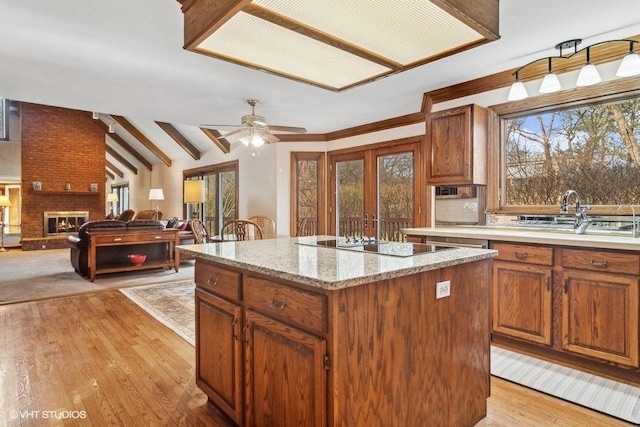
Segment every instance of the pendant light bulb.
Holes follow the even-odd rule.
[[[590,49],[588,46],[586,49],[586,63],[581,69],[576,82],[576,86],[581,87],[593,85],[601,82],[601,78],[595,66],[590,63]]]
[[[640,74],[640,56],[634,53],[630,53],[624,57],[617,71],[616,76],[621,77],[628,77],[635,76]]]
[[[548,74],[546,74],[543,80],[539,89],[539,93],[552,93],[561,90],[561,85],[557,76],[557,75],[552,72],[551,58],[552,57],[548,58],[549,63],[548,68]]]
[[[528,97],[528,94],[525,87],[523,83],[519,81],[518,71],[516,71],[515,75],[516,81],[512,85],[509,92],[507,99],[510,101],[515,101],[525,99]]]

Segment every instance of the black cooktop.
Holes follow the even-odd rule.
[[[311,242],[307,243],[299,242],[299,244],[349,250],[366,252],[399,257],[405,257],[422,254],[431,253],[455,249],[454,247],[439,246],[431,244],[379,241],[375,240],[367,241],[350,241],[326,240]]]

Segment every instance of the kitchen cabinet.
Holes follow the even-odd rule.
[[[562,348],[567,351],[637,368],[639,344],[638,333],[638,310],[639,258],[638,254],[568,249],[563,249],[561,258],[563,283],[562,300]]]
[[[486,109],[477,105],[467,105],[451,109],[432,113],[428,115],[426,124],[427,168],[427,181],[429,185],[486,185],[487,181],[486,159],[488,119]]]
[[[498,243],[493,243],[490,248],[498,250],[499,254],[493,264],[492,293],[492,332],[498,333],[546,345],[551,345],[552,337],[552,293],[551,284],[552,278],[553,248],[547,247]]]
[[[494,335],[524,340],[537,345],[541,344],[572,357],[585,357],[632,368],[638,368],[640,346],[638,325],[640,266],[640,255],[631,252],[497,242],[491,242],[490,247],[500,252],[493,266],[492,307],[492,331]],[[558,278],[558,285],[554,294],[553,275]],[[557,320],[554,324],[553,307],[558,309]]]

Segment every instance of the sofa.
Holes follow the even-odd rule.
[[[141,219],[128,221],[114,220],[97,220],[85,222],[79,229],[78,235],[67,235],[67,242],[70,248],[70,258],[71,264],[76,272],[84,276],[89,276],[88,260],[89,244],[88,231],[103,231],[127,233],[134,233],[138,230],[163,230],[164,226],[161,221],[152,219]],[[129,265],[127,254],[135,252],[146,254],[149,261],[163,259],[166,253],[161,245],[151,244],[135,244],[127,247],[125,252],[121,246],[101,247],[97,248],[96,257],[96,263],[98,267],[105,265]]]

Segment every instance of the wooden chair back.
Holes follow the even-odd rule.
[[[194,235],[195,244],[202,244],[210,242],[208,230],[202,221],[198,219],[192,219],[189,225],[191,230]]]
[[[269,217],[265,216],[257,216],[253,216],[249,218],[249,222],[250,221],[254,222],[259,225],[262,231],[263,237],[264,239],[271,238],[276,238],[276,226],[274,220]]]
[[[130,209],[126,209],[128,210],[124,210],[118,217],[117,220],[127,221],[132,220],[135,215],[135,211],[134,211]]]
[[[312,236],[317,234],[317,221],[313,218],[305,218],[300,219],[298,223],[295,237],[308,236]]]
[[[261,227],[256,223],[249,220],[237,219],[235,220],[231,220],[224,224],[221,230],[221,238],[224,240],[236,240],[240,241],[247,240],[254,240],[263,239],[263,233]]]

